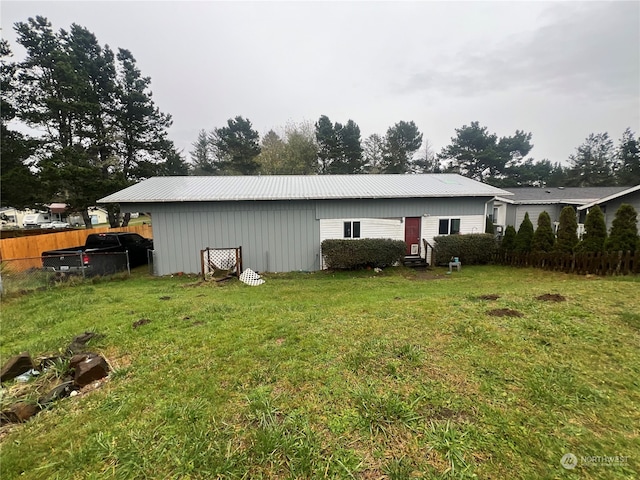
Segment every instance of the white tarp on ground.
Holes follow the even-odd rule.
[[[261,279],[259,274],[250,269],[245,269],[238,279],[244,283],[251,286],[257,286],[266,282],[262,279]]]

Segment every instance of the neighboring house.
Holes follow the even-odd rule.
[[[242,246],[243,265],[257,271],[314,271],[322,268],[321,242],[325,239],[348,238],[389,238],[407,241],[407,256],[421,256],[430,262],[430,250],[425,252],[422,239],[432,243],[435,235],[485,232],[486,217],[496,194],[506,198],[509,192],[454,174],[429,174],[425,175],[362,175],[195,177],[154,177],[101,199],[99,203],[119,202],[122,212],[148,212],[152,215],[156,273],[163,275],[177,272],[196,273],[201,271],[200,251],[206,248],[226,248]]]
[[[633,206],[636,211],[640,213],[640,185],[636,185],[636,186],[625,189],[616,193],[611,194],[587,204],[578,207],[578,211],[580,214],[580,218],[583,218],[591,207],[598,205],[605,215],[605,220],[607,228],[607,231],[610,231],[615,214],[621,204],[625,203]],[[640,226],[640,214],[637,219]]]
[[[503,233],[506,226],[511,225],[517,230],[524,219],[525,213],[529,213],[530,219],[536,229],[538,216],[544,210],[550,215],[551,221],[557,228],[561,211],[567,204],[576,208],[586,205],[608,196],[619,193],[630,187],[551,187],[547,188],[529,187],[521,188],[511,188],[507,190],[513,194],[509,197],[497,196],[493,206],[492,219],[498,233]],[[577,219],[581,227],[584,222],[584,214]]]
[[[108,214],[107,210],[101,207],[89,207],[87,211],[91,220],[92,225],[103,224],[108,223]],[[69,223],[72,225],[79,226],[84,225],[84,221],[82,215],[76,213],[76,214],[69,216]]]
[[[1,228],[6,229],[10,229],[21,228],[23,224],[24,217],[26,213],[25,211],[18,210],[12,207],[2,207],[0,210],[0,214]]]

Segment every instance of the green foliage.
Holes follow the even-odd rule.
[[[576,214],[574,208],[570,206],[567,206],[562,209],[559,220],[559,224],[556,236],[556,242],[554,247],[554,251],[565,253],[573,253],[578,243]]]
[[[403,260],[407,248],[405,242],[396,240],[386,239],[369,239],[368,238],[351,240],[333,239],[324,240],[321,245],[323,255],[327,266],[333,269],[358,269],[370,267],[385,267],[393,265]]]
[[[320,174],[357,174],[363,171],[364,163],[359,126],[351,119],[344,125],[338,123],[332,124],[327,116],[322,115],[314,128],[318,147],[318,155],[320,162]]]
[[[486,264],[490,262],[492,255],[497,251],[497,243],[495,237],[491,234],[466,234],[462,235],[450,235],[438,236],[434,238],[434,248],[436,259],[436,264],[448,263],[452,257],[458,257],[463,265],[471,265]]]
[[[599,186],[603,186],[610,185],[615,182],[613,172],[615,163],[613,142],[605,132],[599,134],[590,134],[580,146],[576,148],[576,153],[569,157],[570,167],[568,174],[567,185],[576,187]]]
[[[532,134],[517,130],[513,137],[503,137],[499,139],[496,134],[491,134],[486,127],[480,127],[479,122],[475,121],[469,126],[465,125],[456,130],[456,136],[451,139],[451,144],[444,148],[438,158],[448,163],[448,170],[482,181],[487,181],[505,177],[508,163],[516,163],[529,153],[533,146],[530,142]]]
[[[251,175],[258,172],[259,165],[256,159],[260,153],[259,136],[258,132],[253,129],[250,120],[246,119],[241,116],[236,116],[235,119],[229,119],[226,126],[215,129],[212,135],[212,143],[215,148],[216,154],[215,167],[221,173],[227,175]]]
[[[515,251],[521,253],[530,252],[534,233],[533,225],[529,217],[528,211],[526,212],[523,220],[518,230],[515,241]]]
[[[584,225],[585,231],[582,239],[576,250],[583,252],[599,252],[603,251],[607,235],[605,219],[600,207],[596,205],[596,206],[590,208],[587,214]]]
[[[549,214],[545,210],[539,214],[537,222],[537,227],[534,233],[531,248],[532,252],[552,252],[555,241],[555,235],[554,235]]]
[[[504,253],[512,253],[515,249],[515,245],[517,233],[514,226],[508,225],[505,230],[505,232],[500,245],[500,251]]]
[[[636,137],[629,127],[623,133],[617,152],[617,159],[618,163],[616,173],[619,185],[635,185],[640,184],[640,137]]]
[[[616,212],[612,225],[609,237],[606,241],[605,245],[606,251],[633,251],[637,250],[640,244],[640,239],[638,238],[637,217],[637,213],[634,207],[628,204],[622,204]]]
[[[489,216],[486,216],[485,223],[485,233],[492,234],[494,234],[494,226]]]
[[[382,169],[383,173],[396,174],[402,174],[411,172],[413,168],[413,154],[419,149],[422,144],[422,135],[413,121],[408,122],[404,121],[400,121],[387,130],[384,143],[384,150],[382,162]]]

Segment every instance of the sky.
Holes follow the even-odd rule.
[[[446,1],[381,2],[301,1],[282,2],[146,1],[2,1],[0,7],[2,37],[10,41],[17,60],[24,56],[24,49],[15,43],[14,23],[39,15],[47,17],[57,31],[76,23],[95,33],[101,45],[131,50],[144,76],[150,76],[154,101],[161,111],[174,117],[169,136],[187,157],[200,130],[211,131],[237,115],[248,118],[261,136],[273,129],[280,132],[287,123],[316,122],[321,115],[343,124],[352,118],[360,127],[363,139],[374,133],[382,135],[398,121],[414,121],[436,153],[449,144],[457,129],[476,120],[499,136],[510,136],[518,129],[533,133],[531,158],[564,163],[590,133],[607,132],[617,142],[627,126],[640,135],[640,1],[582,2],[522,2]]]

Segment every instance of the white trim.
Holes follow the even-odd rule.
[[[634,192],[640,190],[640,184],[625,190],[602,198],[585,205],[578,207],[577,210],[584,210],[590,208],[594,206],[617,198]]]

